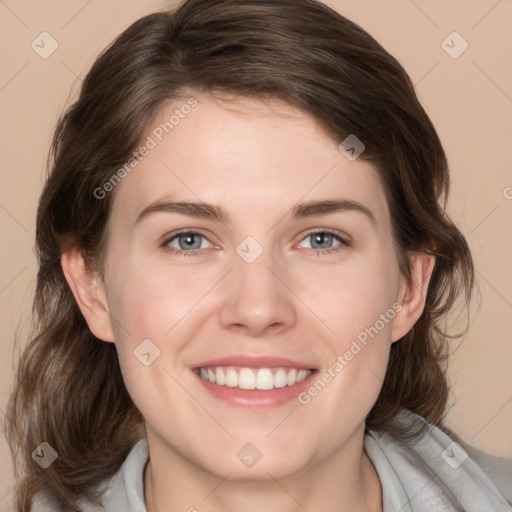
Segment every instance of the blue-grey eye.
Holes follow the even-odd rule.
[[[206,238],[202,235],[198,233],[190,232],[186,232],[184,233],[180,233],[176,235],[169,241],[168,245],[176,249],[183,250],[193,250],[205,248],[203,245],[203,241],[206,241]],[[178,246],[175,245],[176,241],[178,242]]]
[[[314,233],[311,233],[304,238],[304,241],[309,240],[310,242],[310,246],[305,248],[320,249],[329,249],[333,247],[333,242],[338,242],[334,245],[340,245],[339,237],[332,233],[328,232],[318,232]]]

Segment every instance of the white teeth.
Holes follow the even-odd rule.
[[[297,382],[300,382],[304,380],[308,375],[308,371],[306,370],[299,370],[297,374]]]
[[[215,382],[220,385],[224,385],[226,384],[226,380],[225,373],[219,368],[217,368],[215,374]]]
[[[238,385],[238,375],[234,368],[228,368],[226,372],[225,385],[229,386],[230,387],[237,387]]]
[[[287,385],[290,386],[294,384],[297,380],[297,370],[295,369],[291,369],[288,374],[287,377]]]
[[[265,368],[256,369],[244,367],[239,368],[229,367],[212,367],[210,368],[201,368],[199,373],[202,379],[222,386],[235,387],[246,390],[269,390],[293,385],[306,379],[312,372],[309,370],[298,370],[294,368],[279,368],[275,369]]]
[[[287,377],[286,372],[281,367],[276,373],[274,376],[274,386],[277,388],[281,388],[287,386]]]
[[[238,377],[238,386],[242,389],[248,389],[248,390],[256,388],[256,379],[255,375],[251,369],[247,368],[241,368]]]
[[[262,390],[269,390],[274,388],[274,377],[270,369],[266,368],[258,369],[257,378],[257,389]]]

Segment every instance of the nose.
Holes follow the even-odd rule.
[[[226,277],[224,281],[224,298],[220,313],[220,323],[224,328],[254,337],[263,335],[268,331],[275,333],[286,330],[295,324],[296,318],[295,296],[287,284],[286,271],[283,262],[272,261],[272,255],[264,251],[256,260],[250,263],[245,261],[235,253],[234,258],[234,268]]]

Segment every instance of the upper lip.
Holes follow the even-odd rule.
[[[273,356],[251,355],[233,355],[229,356],[225,356],[205,361],[193,366],[196,368],[219,367],[236,367],[259,368],[267,368],[286,367],[298,369],[310,370],[314,369],[311,364],[303,363],[289,358]]]

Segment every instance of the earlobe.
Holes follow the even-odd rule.
[[[61,255],[61,264],[65,277],[79,307],[92,333],[98,338],[111,343],[114,339],[104,286],[97,272],[91,271],[87,266],[80,250],[75,245]]]
[[[425,308],[426,298],[431,276],[434,268],[435,258],[433,255],[424,253],[414,253],[410,255],[411,275],[411,279],[406,281],[405,277],[399,295],[398,300],[402,307],[395,317],[393,324],[391,341],[394,342],[400,339],[408,333],[422,314]]]

